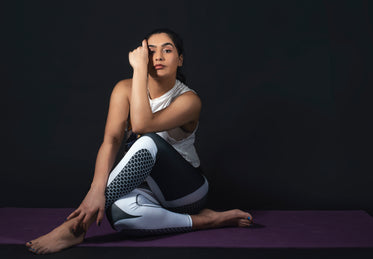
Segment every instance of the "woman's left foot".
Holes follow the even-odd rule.
[[[221,212],[214,211],[210,209],[203,209],[200,213],[196,215],[192,215],[193,229],[200,229],[215,228],[232,226],[239,227],[248,227],[252,224],[253,220],[252,215],[239,209],[235,209]]]

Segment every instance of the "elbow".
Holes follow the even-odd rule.
[[[123,140],[124,136],[124,130],[115,132],[109,130],[107,131],[106,131],[104,135],[103,144],[107,144],[113,146],[120,146]]]
[[[143,134],[148,133],[147,128],[145,123],[137,122],[132,122],[131,120],[132,132],[133,132],[137,134]]]
[[[104,137],[103,144],[107,144],[115,146],[120,146],[121,144],[121,142],[123,138],[122,136],[117,136],[105,135]]]
[[[155,131],[154,130],[154,122],[153,118],[155,117],[147,117],[133,116],[135,117],[131,117],[131,126],[132,132],[139,134],[143,134],[147,133]]]
[[[141,134],[139,135],[144,134],[147,133],[141,128],[133,127],[132,130],[132,132],[136,134]]]

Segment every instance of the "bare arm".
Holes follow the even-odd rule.
[[[128,80],[123,80],[116,85],[111,96],[109,110],[105,130],[104,139],[99,150],[96,161],[94,177],[92,182],[91,187],[99,190],[100,192],[104,193],[109,173],[112,167],[124,136],[127,120],[129,113],[129,103],[128,98],[130,87],[129,89]]]
[[[86,196],[80,205],[68,218],[68,220],[75,217],[79,217],[74,228],[76,230],[80,224],[85,229],[87,229],[89,225],[95,218],[98,225],[104,217],[105,195],[105,190],[109,173],[113,165],[124,135],[129,111],[129,101],[128,97],[130,89],[128,86],[128,80],[123,80],[116,85],[111,96],[109,110],[105,130],[104,139],[98,152],[96,162],[94,175],[91,187]]]

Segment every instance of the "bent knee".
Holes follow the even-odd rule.
[[[135,143],[133,144],[128,152],[130,153],[140,149],[147,149],[150,153],[152,157],[155,161],[156,158],[156,155],[158,151],[157,145],[156,144],[154,140],[153,141],[154,136],[150,134],[154,134],[157,135],[154,133],[149,133],[147,134],[142,136],[138,139],[137,139]]]
[[[116,201],[106,210],[106,214],[109,221],[113,229],[118,230],[118,224],[123,223],[131,219],[134,219],[141,216],[142,215],[137,215],[135,212],[138,207],[138,205],[136,201],[136,197],[137,195],[133,193],[129,193],[129,194]]]

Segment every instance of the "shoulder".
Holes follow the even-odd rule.
[[[128,78],[130,79],[125,79],[118,81],[114,87],[113,91],[123,91],[130,90],[132,86],[132,78]]]
[[[198,95],[195,91],[185,84],[181,82],[179,82],[178,87],[180,88],[178,89],[180,94],[178,97],[181,99],[185,99],[190,101],[194,103],[201,103],[200,97]]]
[[[117,82],[113,89],[112,94],[113,97],[118,96],[129,96],[131,92],[132,86],[132,80],[131,78],[129,79],[124,79]]]
[[[197,110],[201,109],[202,103],[200,97],[193,91],[190,90],[178,96],[174,101],[182,105],[190,106]]]
[[[180,95],[179,97],[187,98],[194,101],[195,102],[201,102],[200,98],[197,93],[191,90],[188,91]]]
[[[120,104],[124,103],[122,102],[128,103],[131,95],[132,83],[132,79],[124,79],[117,82],[114,87],[111,94],[111,103],[116,104],[114,103]]]

